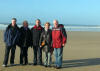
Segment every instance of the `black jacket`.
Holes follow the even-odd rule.
[[[39,42],[41,34],[43,30],[43,28],[41,26],[37,27],[36,28],[36,24],[31,30],[32,36],[32,42],[33,46],[39,46]]]
[[[4,34],[4,41],[6,44],[6,46],[10,46],[17,45],[17,44],[19,40],[19,36],[20,32],[19,34],[19,29],[17,25],[14,26],[16,27],[12,27],[11,24],[7,26],[9,27],[6,28],[6,30]]]
[[[44,30],[41,35],[39,45],[41,45],[43,41],[45,41],[45,45],[43,46],[43,50],[47,52],[49,52],[50,51],[52,47],[51,48],[52,42],[52,32],[49,28],[48,31],[46,31]],[[45,46],[46,46],[46,47],[45,48]]]
[[[21,27],[20,30],[20,37],[19,46],[22,47],[27,47],[31,46],[32,42],[32,39],[31,30],[28,28]]]

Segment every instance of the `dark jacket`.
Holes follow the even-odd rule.
[[[53,48],[61,48],[63,43],[64,44],[65,44],[67,39],[67,35],[65,30],[64,27],[65,26],[59,25],[58,24],[58,28],[53,28],[52,31],[52,35],[53,45],[52,43]]]
[[[17,45],[17,44],[19,40],[19,36],[20,32],[19,34],[19,29],[17,25],[14,26],[16,27],[12,27],[11,24],[7,26],[9,27],[6,28],[6,30],[4,34],[4,41],[6,44],[6,46],[10,46]]]
[[[43,46],[43,50],[47,52],[50,52],[51,48],[52,40],[52,32],[49,28],[48,31],[46,31],[44,30],[41,35],[39,45],[41,45],[43,41],[45,41],[45,45]],[[45,48],[45,46],[46,46],[46,47]]]
[[[32,37],[32,42],[33,46],[39,46],[39,42],[41,34],[43,30],[43,28],[41,26],[37,27],[36,25],[31,29]]]
[[[20,30],[20,37],[19,46],[22,47],[27,47],[31,46],[32,42],[32,39],[31,30],[28,28],[21,27]]]

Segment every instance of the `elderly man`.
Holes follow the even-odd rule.
[[[56,66],[54,66],[58,69],[60,69],[62,66],[62,60],[63,52],[63,48],[65,45],[67,37],[67,35],[63,26],[58,24],[58,21],[56,20],[53,21],[54,25],[54,26],[52,30],[52,43],[54,50],[55,56],[55,60]]]
[[[30,39],[32,39],[31,36],[31,31],[28,26],[28,21],[25,20],[23,23],[23,25],[20,29],[20,39],[19,43],[20,47],[20,64],[23,65],[27,65],[28,63],[28,47],[32,46],[31,45],[32,40]]]

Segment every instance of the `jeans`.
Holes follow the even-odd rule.
[[[34,56],[34,60],[33,61],[35,64],[40,63],[38,64],[42,64],[42,48],[41,48],[38,46],[33,46]]]
[[[54,48],[54,53],[55,59],[55,63],[57,67],[61,67],[62,65],[63,52],[63,47],[59,48]]]
[[[51,66],[52,61],[51,58],[51,53],[49,52],[44,52],[44,65]]]
[[[3,64],[7,65],[8,63],[9,55],[11,49],[11,55],[10,60],[10,64],[14,64],[15,52],[16,48],[15,44],[14,46],[6,46],[5,51],[5,55]]]

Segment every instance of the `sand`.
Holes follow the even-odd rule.
[[[6,68],[4,67],[2,67],[2,65],[4,57],[5,49],[5,45],[3,41],[3,31],[0,31],[0,71],[100,71],[100,32],[67,32],[68,36],[67,43],[65,47],[64,46],[63,57],[63,65],[62,69],[60,69],[58,70],[52,67],[50,68],[46,68],[42,66],[36,65],[38,66],[34,66],[30,64],[33,62],[33,49],[31,48],[29,48],[28,52],[28,56],[30,65],[22,66],[18,65],[19,63],[19,59],[20,51],[19,47],[16,48],[16,52],[15,61],[16,66],[10,66]],[[52,57],[53,63],[54,61],[54,54]],[[9,66],[9,63],[8,64]]]

